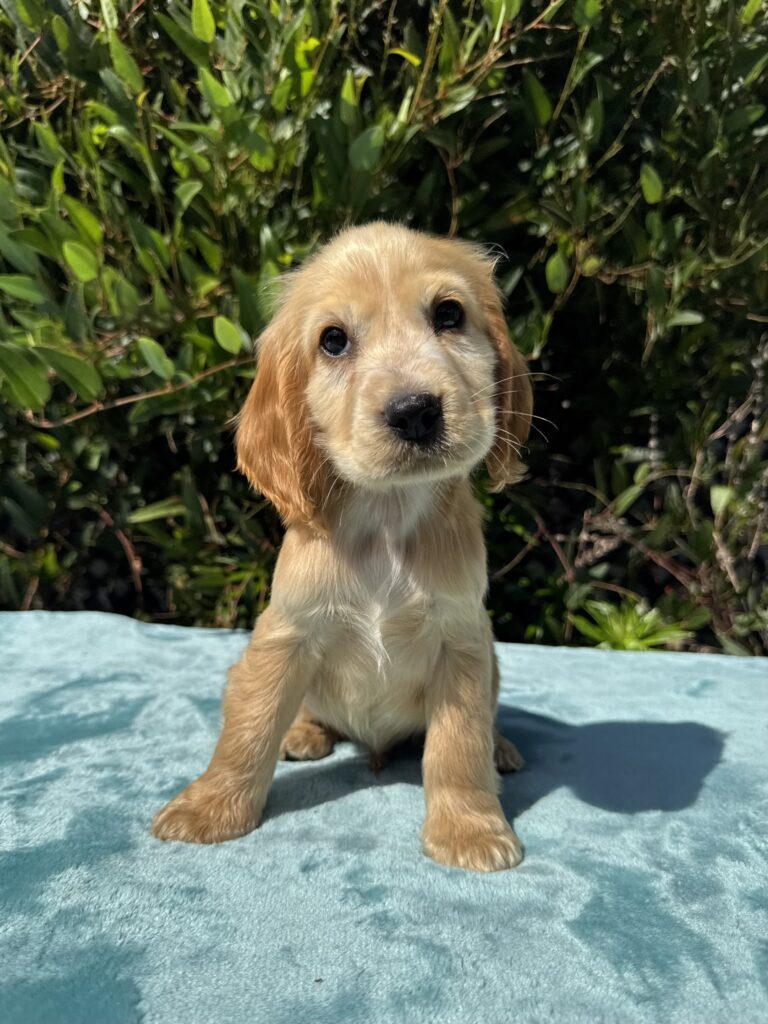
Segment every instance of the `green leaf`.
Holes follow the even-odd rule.
[[[116,315],[120,317],[123,322],[129,322],[135,317],[138,311],[139,298],[137,290],[124,276],[118,275],[114,281],[112,289],[112,307]]]
[[[275,151],[270,141],[257,131],[252,131],[248,134],[246,146],[249,152],[249,162],[256,169],[262,171],[267,171],[273,169],[275,162]]]
[[[649,304],[654,313],[659,316],[667,306],[667,292],[665,284],[665,273],[660,267],[654,266],[648,269],[646,273],[645,286]]]
[[[565,290],[568,284],[570,277],[570,270],[568,262],[558,250],[547,260],[545,271],[547,285],[550,291],[554,293],[559,293]]]
[[[33,31],[39,31],[42,27],[44,16],[44,12],[37,0],[15,0],[14,5],[16,11],[26,27]]]
[[[11,236],[4,226],[0,223],[0,255],[15,268],[27,275],[33,276],[37,274],[40,268],[39,260],[34,250],[20,240]]]
[[[243,344],[243,335],[241,329],[229,319],[221,315],[214,318],[214,335],[217,341],[222,348],[229,353],[236,354],[240,352]]]
[[[262,314],[260,306],[260,295],[259,282],[235,267],[233,272],[239,303],[239,321],[251,337],[257,336],[264,325],[267,316]]]
[[[356,124],[358,116],[359,98],[359,94],[356,88],[354,75],[351,70],[347,70],[344,79],[340,93],[340,100],[339,113],[343,123],[352,126]]]
[[[134,511],[127,516],[127,521],[133,525],[145,523],[160,519],[166,519],[186,515],[186,506],[180,497],[172,496],[150,504]]]
[[[581,274],[585,277],[591,277],[597,274],[601,268],[602,262],[599,257],[592,255],[587,255],[584,259],[581,265]]]
[[[40,122],[34,122],[33,129],[38,143],[41,149],[50,163],[55,164],[63,158],[66,154],[57,137],[50,125]]]
[[[698,325],[704,322],[704,317],[698,312],[691,310],[685,310],[681,309],[674,313],[667,322],[667,327],[682,326],[693,326]]]
[[[68,196],[63,196],[61,202],[81,235],[89,242],[100,248],[103,241],[103,230],[99,219],[86,207],[78,201]]]
[[[371,173],[377,165],[384,141],[384,128],[379,125],[373,125],[358,135],[350,147],[349,152],[350,163],[355,171]]]
[[[584,617],[579,615],[572,615],[571,620],[580,633],[590,639],[598,643],[602,642],[605,638],[604,631]]]
[[[455,69],[459,54],[461,39],[458,27],[449,7],[445,6],[442,31],[442,39],[438,61],[439,74],[443,78],[451,76]]]
[[[603,131],[604,117],[603,105],[599,98],[594,98],[587,106],[584,119],[582,123],[582,128],[586,141],[591,144],[596,144],[600,139]]]
[[[216,274],[220,272],[223,262],[223,254],[221,248],[203,233],[197,229],[192,229],[191,236],[195,241],[199,250],[212,272]]]
[[[117,29],[118,23],[117,13],[114,5],[113,0],[100,0],[103,24],[110,31]]]
[[[49,300],[35,280],[28,276],[19,274],[10,274],[8,275],[0,275],[0,290],[10,296],[36,304],[42,304]]]
[[[0,343],[0,371],[7,380],[14,401],[20,408],[41,409],[50,396],[50,386],[47,379],[47,371],[43,362],[30,350],[8,343]]]
[[[753,20],[763,4],[764,0],[749,0],[742,9],[740,16],[741,23],[746,26],[751,25]]]
[[[184,29],[166,15],[158,13],[152,16],[162,27],[175,44],[178,50],[197,68],[204,67],[208,60],[208,51],[206,46],[202,43],[191,33]]]
[[[536,125],[541,128],[550,121],[553,113],[553,107],[551,101],[544,88],[535,76],[526,69],[523,73],[523,84],[529,110]]]
[[[185,181],[177,187],[176,192],[177,205],[176,216],[181,218],[194,198],[201,190],[203,186],[201,181],[197,180]]]
[[[483,0],[482,5],[489,17],[494,27],[501,26],[506,21],[514,19],[520,11],[522,4],[522,0]]]
[[[733,488],[729,486],[717,485],[713,485],[710,489],[710,501],[713,513],[718,519],[727,509],[735,493]]]
[[[646,202],[653,205],[659,203],[663,197],[664,191],[662,180],[653,166],[647,163],[643,163],[641,167],[640,176],[640,181],[642,192]]]
[[[210,109],[213,111],[230,107],[233,103],[233,99],[225,85],[217,80],[210,71],[205,68],[200,68],[198,79],[200,90],[206,101]]]
[[[137,339],[140,350],[145,362],[154,373],[166,380],[170,378],[175,371],[175,367],[172,361],[168,358],[163,349],[153,338],[142,336]]]
[[[602,0],[577,0],[574,9],[573,19],[580,28],[587,28],[595,26],[600,22],[602,7]]]
[[[215,37],[216,25],[209,5],[208,0],[192,0],[192,8],[191,21],[193,34],[200,40],[206,43],[211,43]]]
[[[81,282],[86,283],[93,280],[98,276],[99,266],[98,259],[91,249],[78,242],[68,241],[63,244],[62,249],[65,261],[73,273]]]
[[[43,355],[48,364],[65,383],[85,401],[93,401],[101,390],[102,386],[101,378],[95,369],[84,360],[69,353],[43,346],[37,346],[35,351]]]
[[[115,31],[110,31],[108,36],[111,59],[116,74],[132,93],[138,93],[142,91],[144,83],[139,67],[129,52],[120,40]]]
[[[396,55],[401,57],[413,66],[418,68],[422,62],[418,56],[402,48],[396,47],[388,50],[388,55]]]
[[[640,484],[633,484],[622,492],[614,501],[614,511],[616,516],[622,516],[635,502],[640,497],[644,490],[644,486]]]

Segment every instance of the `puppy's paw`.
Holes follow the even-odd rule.
[[[506,773],[520,770],[524,767],[525,761],[514,744],[499,733],[497,731],[494,736],[494,761],[496,769],[501,773]]]
[[[499,871],[516,867],[523,860],[523,850],[518,837],[506,823],[490,823],[487,828],[479,829],[475,826],[465,826],[455,822],[453,828],[442,826],[435,829],[426,824],[422,835],[424,851],[430,858],[443,865],[481,872]]]
[[[333,750],[338,737],[333,731],[316,722],[302,721],[291,726],[282,741],[279,755],[281,760],[318,760],[330,755]]]
[[[242,836],[256,828],[259,823],[259,817],[255,810],[251,794],[243,792],[233,792],[218,788],[202,777],[192,783],[157,813],[152,822],[152,832],[159,839],[209,844],[222,842]]]

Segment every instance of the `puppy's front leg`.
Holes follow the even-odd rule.
[[[494,766],[493,716],[491,694],[491,663],[489,647],[474,640],[460,646],[446,647],[435,679],[427,695],[427,731],[423,768],[427,814],[422,836],[424,849],[428,856],[442,864],[480,871],[492,871],[515,867],[522,859],[521,844],[505,819],[497,794],[499,781]]]
[[[159,839],[204,843],[220,842],[243,835],[258,826],[274,771],[282,738],[294,718],[306,691],[316,661],[310,646],[274,609],[270,608],[259,619],[250,644],[240,660],[230,671],[223,707],[224,721],[221,734],[207,770],[166,805],[153,820],[153,832]]]

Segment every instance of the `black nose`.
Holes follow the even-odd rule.
[[[434,441],[442,429],[443,421],[441,399],[430,393],[400,395],[389,402],[384,411],[386,422],[395,434],[401,439],[419,445],[426,445]]]

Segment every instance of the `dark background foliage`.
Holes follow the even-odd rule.
[[[248,626],[264,603],[281,530],[275,516],[234,472],[229,426],[253,376],[252,340],[265,324],[267,284],[344,224],[382,217],[491,243],[507,256],[499,265],[510,326],[535,375],[537,403],[527,482],[488,502],[492,613],[500,639],[762,653],[768,644],[766,355],[768,226],[767,114],[768,32],[761,3],[601,0],[337,3],[170,0],[168,4],[0,0],[0,603],[4,608],[101,609],[180,623]]]

